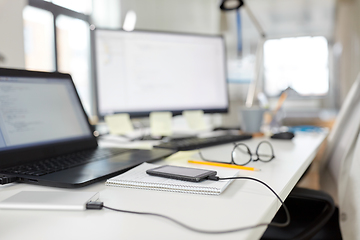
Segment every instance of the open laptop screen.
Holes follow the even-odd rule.
[[[8,150],[67,141],[89,138],[92,134],[74,88],[70,79],[38,78],[16,77],[0,77],[0,152]]]

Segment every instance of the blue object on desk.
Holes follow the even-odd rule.
[[[315,126],[309,125],[299,125],[301,126],[289,127],[288,131],[293,132],[322,132],[323,130],[323,128]]]

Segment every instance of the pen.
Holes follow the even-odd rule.
[[[273,116],[275,116],[282,106],[285,101],[287,97],[287,93],[285,92],[283,92],[279,98],[278,103],[277,101],[277,105],[273,113]]]
[[[223,167],[233,168],[245,170],[254,171],[260,171],[260,169],[252,167],[249,167],[236,165],[224,163],[219,163],[203,161],[188,160],[188,163],[199,164],[214,166]]]

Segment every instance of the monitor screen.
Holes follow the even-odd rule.
[[[110,30],[96,29],[93,33],[95,44],[95,59],[97,90],[97,99],[98,113],[101,118],[107,114],[122,113],[128,113],[132,116],[145,116],[154,111],[171,111],[174,115],[186,110],[202,110],[207,113],[216,112],[227,112],[228,106],[228,98],[225,61],[225,48],[223,38],[219,36],[194,35],[141,31],[135,31],[131,32]]]

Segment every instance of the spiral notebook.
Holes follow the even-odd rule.
[[[160,166],[155,164],[144,163],[122,174],[107,180],[105,184],[108,186],[124,187],[151,190],[165,191],[186,193],[199,194],[214,195],[218,195],[222,193],[233,180],[212,181],[192,182],[171,179],[147,175],[146,170],[154,168]],[[239,171],[234,169],[217,168],[212,170],[217,170],[217,176],[222,177],[233,177],[238,175]]]

